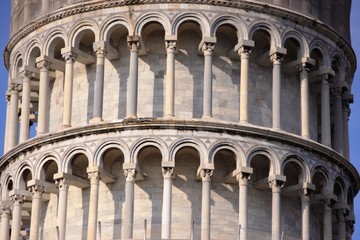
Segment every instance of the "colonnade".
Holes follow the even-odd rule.
[[[51,70],[64,71],[64,97],[63,128],[70,127],[72,113],[74,65],[75,61],[85,64],[92,63],[92,56],[73,48],[63,48],[61,52],[65,62],[46,56],[40,56],[36,60],[40,78],[37,134],[41,135],[49,132],[49,115],[48,111],[49,103],[49,81]],[[340,87],[335,88],[331,91],[334,96],[334,136],[331,133],[329,73],[321,74],[321,143],[334,149],[341,154],[348,155],[348,139],[347,121],[348,111],[348,104],[342,104],[347,100],[342,98],[342,91]],[[98,122],[103,120],[104,67],[106,58],[110,58],[111,52],[117,51],[103,41],[93,43],[96,56],[96,77],[94,85],[94,97],[93,116],[90,122]],[[127,95],[126,118],[137,118],[138,82],[138,58],[140,46],[140,36],[129,36],[127,40],[130,52],[130,60]],[[240,69],[240,97],[239,122],[243,124],[249,124],[249,57],[255,44],[250,40],[243,40],[238,50],[241,62]],[[273,64],[272,85],[272,129],[281,130],[281,66],[283,58],[286,54],[286,48],[277,48],[269,53],[269,57]],[[174,107],[175,101],[175,66],[176,36],[166,36],[165,41],[167,54],[166,67],[164,117],[175,117]],[[216,41],[216,37],[206,37],[203,39],[204,69],[203,107],[203,119],[212,118],[212,64],[213,52]],[[5,151],[9,150],[18,144],[18,121],[19,83],[14,83],[9,86],[8,108],[9,107],[6,125]],[[301,127],[301,136],[310,139],[309,82],[308,65],[314,62],[307,59],[302,59],[299,66],[300,74],[301,117],[300,121]],[[20,75],[22,79],[22,96],[20,134],[20,144],[29,138],[30,90],[30,80],[32,73],[27,66],[20,68]]]
[[[30,240],[38,240],[41,221],[42,195],[46,192],[58,194],[57,227],[59,240],[66,240],[66,227],[68,191],[70,185],[81,186],[90,186],[89,209],[87,229],[87,240],[95,240],[97,235],[99,196],[99,180],[106,182],[107,174],[97,168],[88,169],[89,182],[85,184],[85,180],[77,180],[78,177],[63,173],[54,174],[55,183],[57,187],[57,191],[52,191],[51,183],[32,180],[28,182],[28,190],[33,197],[29,197],[29,193],[19,190],[11,190],[10,195],[11,202],[1,202],[1,212],[0,236],[2,240],[20,240],[22,206],[26,198],[32,198],[30,232]],[[122,222],[122,239],[132,239],[134,227],[134,189],[137,170],[130,164],[124,164],[124,173],[126,178],[125,191],[124,212]],[[331,199],[325,195],[322,201],[323,211],[323,239],[333,239],[332,218],[333,212],[337,213],[338,219],[337,240],[345,240],[348,231],[346,227],[347,217],[348,209],[344,208],[340,202],[337,206],[331,204]],[[171,239],[172,211],[172,180],[174,176],[174,165],[163,164],[162,168],[163,180],[163,192],[161,234],[161,239]],[[239,212],[240,240],[248,240],[248,182],[253,172],[253,168],[243,167],[233,172],[239,184]],[[199,177],[202,182],[201,205],[201,240],[209,240],[211,229],[211,178],[215,169],[204,168],[199,171]],[[281,192],[287,177],[279,175],[273,175],[268,178],[269,186],[272,193],[271,214],[271,240],[280,240],[282,235],[281,216]],[[311,195],[314,189],[312,184],[304,182],[300,190],[302,225],[301,240],[310,240],[310,205]],[[10,219],[12,219],[10,232]]]

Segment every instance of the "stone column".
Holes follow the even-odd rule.
[[[5,153],[9,150],[8,137],[9,132],[10,118],[10,92],[8,89],[6,92],[6,119],[5,128],[5,132],[4,137],[5,135],[4,144],[4,153]]]
[[[77,55],[71,52],[67,52],[62,55],[65,60],[66,64],[65,66],[64,95],[64,99],[63,120],[63,127],[71,127],[72,106],[73,90],[73,67],[75,60],[76,56]],[[95,101],[94,104],[95,106]]]
[[[127,115],[126,113],[127,118],[136,118],[137,116],[137,103],[138,81],[138,51],[140,47],[140,38],[136,36],[130,37],[129,35],[128,40],[128,44],[130,51],[130,60],[129,75],[127,88],[128,92],[127,103]]]
[[[20,138],[19,142],[21,143],[29,139],[29,128],[30,128],[29,124],[30,120],[29,121],[30,115],[30,97],[31,87],[30,76],[30,72],[29,72],[25,70],[20,73],[20,75],[22,78],[22,102],[21,109]]]
[[[172,180],[174,173],[174,168],[172,167],[163,167],[162,170],[164,180],[163,191],[163,196],[162,217],[162,229],[161,238],[164,239],[171,239],[171,227],[172,205]]]
[[[175,58],[176,44],[176,40],[167,40],[165,41],[166,45],[167,54],[166,73],[166,81],[165,98],[166,96],[165,103],[165,117],[174,117],[174,111],[175,89]]]
[[[32,202],[31,213],[30,234],[30,240],[38,240],[39,238],[39,231],[41,216],[42,196],[45,190],[43,186],[35,185],[29,187],[29,190],[32,194]]]
[[[307,139],[311,138],[310,137],[309,121],[309,84],[308,73],[309,69],[307,68],[305,62],[300,68],[300,79],[301,91],[300,89],[301,95],[301,136]]]
[[[60,178],[62,179],[57,179],[55,182],[59,189],[58,202],[58,211],[57,215],[58,219],[59,239],[60,240],[65,240],[66,234],[66,226],[67,208],[68,194],[69,184],[69,180],[65,178]]]
[[[241,62],[240,83],[240,123],[246,124],[249,123],[248,110],[249,105],[248,102],[248,98],[249,86],[248,88],[249,80],[249,59],[251,52],[251,50],[253,46],[249,46],[243,45],[238,51],[240,58]]]
[[[107,54],[105,46],[105,42],[94,42],[93,45],[94,52],[96,53],[96,77],[94,87],[94,102],[93,117],[92,121],[97,122],[102,121],[103,119],[103,108],[104,76],[104,67],[106,54]]]
[[[90,180],[90,196],[89,209],[88,222],[88,226],[87,239],[90,240],[96,240],[97,229],[98,209],[98,203],[99,187],[100,173],[98,172],[88,172],[88,176]]]
[[[327,199],[323,201],[324,212],[323,217],[323,239],[332,239],[332,215],[331,200],[329,199]]]
[[[322,76],[321,89],[321,139],[321,143],[329,147],[331,147],[331,125],[330,104],[330,100],[329,83],[327,79],[328,77],[329,76],[326,75]]]
[[[10,197],[13,204],[12,215],[11,234],[11,240],[20,240],[22,239],[20,234],[21,230],[21,217],[22,205],[25,199],[25,196],[16,194]]]
[[[281,76],[281,63],[283,60],[284,55],[279,53],[275,53],[270,56],[270,58],[273,63],[273,67],[272,86],[272,125],[274,129],[279,130],[281,129]]]
[[[310,190],[305,188],[301,190],[299,194],[301,199],[302,219],[302,240],[310,240]]]
[[[349,141],[349,132],[348,123],[350,112],[349,106],[349,102],[347,101],[343,101],[342,109],[343,121],[343,154],[345,158],[349,160],[350,156]]]
[[[125,169],[124,172],[126,178],[125,189],[125,196],[123,221],[122,236],[123,239],[132,239],[133,237],[133,232],[134,210],[134,187],[136,175],[136,169]]]
[[[202,169],[200,173],[200,174],[202,181],[202,198],[201,219],[201,240],[210,240],[210,210],[211,190],[211,177],[213,173],[213,170],[209,169]]]
[[[338,220],[338,239],[336,240],[346,240],[346,228],[345,221],[346,209],[339,209],[337,210]]]
[[[204,42],[203,47],[202,45],[202,50],[204,54],[204,74],[203,105],[203,119],[210,118],[212,118],[212,84],[213,86],[212,79],[212,57],[215,45],[215,43],[211,42]]]
[[[269,183],[272,190],[272,235],[271,239],[274,240],[280,240],[281,238],[281,228],[280,230],[281,224],[281,196],[280,191],[283,186],[284,182],[274,179],[269,182]]]
[[[31,0],[23,0],[23,7],[24,5],[23,12],[23,22],[25,26],[29,21],[30,19],[30,15],[29,13],[31,9],[31,7],[30,7],[28,2]]]
[[[335,151],[342,155],[343,153],[343,122],[342,109],[342,105],[341,88],[335,88],[334,91],[334,131],[333,146]]]
[[[47,60],[43,60],[37,63],[37,67],[40,68],[40,79],[39,94],[38,119],[37,134],[39,135],[44,134],[48,132],[48,124],[49,114],[48,110],[49,102],[49,74],[50,64]]]
[[[7,134],[8,140],[7,138],[8,144],[8,148],[10,149],[14,147],[18,144],[18,125],[19,121],[18,116],[18,112],[19,92],[19,85],[17,84],[11,84],[10,89],[10,111],[8,135]]]
[[[41,6],[42,12],[43,14],[48,12],[50,9],[50,0],[42,0]]]
[[[10,207],[8,206],[1,206],[0,212],[1,214],[0,232],[0,239],[3,240],[9,240],[9,235],[10,211]]]
[[[236,175],[236,177],[239,182],[239,215],[240,235],[240,239],[238,240],[247,240],[247,217],[248,219],[247,210],[248,210],[247,203],[247,186],[251,175],[248,173],[240,172],[240,173]]]

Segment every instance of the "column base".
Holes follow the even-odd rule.
[[[98,123],[104,121],[102,118],[98,117],[95,117],[91,119],[90,118],[89,123]]]
[[[208,115],[206,115],[202,117],[202,120],[213,120],[213,117]]]

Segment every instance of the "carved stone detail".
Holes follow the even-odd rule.
[[[137,172],[136,169],[126,169],[125,168],[124,173],[126,180],[127,181],[131,182],[135,181],[136,176]]]
[[[210,181],[213,174],[213,170],[211,169],[202,169],[200,173],[200,174],[202,181]]]

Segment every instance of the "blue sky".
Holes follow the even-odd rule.
[[[351,105],[351,113],[349,125],[351,156],[351,161],[359,171],[360,167],[360,13],[360,0],[354,0],[352,3],[351,27],[352,39],[352,45],[358,57],[358,64],[357,68],[358,70],[354,77],[352,88],[352,92],[355,98],[354,104]],[[3,141],[6,112],[5,103],[5,93],[7,85],[8,74],[3,62],[3,58],[1,56],[0,63],[0,153],[3,153]],[[0,7],[0,51],[3,51],[9,38],[10,0],[2,0]],[[360,239],[360,194],[358,194],[355,200],[355,214],[357,217],[357,223],[355,227],[355,232],[353,236],[353,240]]]

